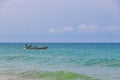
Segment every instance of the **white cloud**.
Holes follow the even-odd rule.
[[[61,29],[66,32],[67,31],[72,31],[73,29],[73,27],[69,26],[65,26]]]
[[[99,28],[97,24],[91,25],[82,24],[77,27],[79,32],[88,32],[97,31]]]
[[[55,31],[55,29],[53,28],[50,29],[46,32],[50,33],[54,33]]]
[[[98,31],[106,32],[104,31],[109,32],[120,32],[120,26],[101,26],[96,24],[92,25],[80,24],[82,25],[80,25],[77,27],[78,31],[83,33],[90,32],[88,33],[93,32],[100,32]]]
[[[69,26],[64,26],[61,28],[55,27],[57,28],[53,27],[55,28],[51,28],[46,32],[51,33],[62,33],[69,32],[73,30],[73,27]]]
[[[75,27],[71,26],[64,26],[60,28],[61,27],[57,28],[59,27],[50,28],[47,32],[48,33],[59,33],[72,32],[73,30],[73,32],[77,31],[78,32],[85,33],[98,32],[102,32],[100,31],[104,32],[102,31],[106,32],[104,31],[109,32],[116,32],[120,31],[120,26],[104,26],[104,27],[96,24],[90,25],[82,24],[78,26],[73,26]]]
[[[109,26],[111,27],[107,27],[106,30],[109,31],[120,31],[120,26]]]

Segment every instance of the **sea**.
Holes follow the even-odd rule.
[[[24,49],[26,43],[0,43],[0,80],[120,80],[120,43],[28,43],[26,44],[31,44],[35,46],[48,46],[48,49],[42,50],[36,50]]]

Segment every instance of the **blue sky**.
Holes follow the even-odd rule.
[[[120,4],[119,0],[33,0],[0,0],[0,42],[120,42]]]

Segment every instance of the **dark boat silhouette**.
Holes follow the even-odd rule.
[[[48,47],[49,46],[44,46],[40,47],[29,45],[26,44],[24,49],[37,49],[35,50],[39,49],[37,50],[43,49],[47,49]]]

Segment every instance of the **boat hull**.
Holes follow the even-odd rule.
[[[49,48],[47,47],[49,46],[45,46],[43,47],[36,47],[24,48],[26,49],[30,49],[41,50]]]

